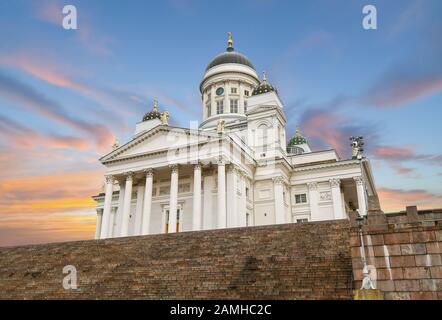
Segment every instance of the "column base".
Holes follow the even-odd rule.
[[[376,289],[363,289],[359,290],[354,290],[353,292],[354,296],[354,300],[382,300],[384,299],[383,294],[380,290]]]

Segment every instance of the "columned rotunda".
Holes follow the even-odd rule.
[[[340,219],[346,219],[350,211],[358,210],[361,215],[365,215],[370,206],[378,206],[378,200],[369,160],[362,156],[361,139],[352,139],[353,155],[352,159],[341,159],[334,149],[312,151],[306,138],[298,130],[287,142],[284,106],[275,87],[270,84],[264,72],[260,80],[254,66],[247,57],[234,50],[230,32],[226,51],[216,56],[208,65],[199,87],[202,99],[203,119],[199,126],[194,128],[182,128],[169,126],[169,114],[154,101],[152,110],[144,115],[136,126],[134,135],[130,141],[122,145],[115,144],[112,151],[100,159],[106,170],[105,192],[93,197],[97,204],[96,238],[106,238],[188,231]]]

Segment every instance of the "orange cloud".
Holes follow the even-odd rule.
[[[102,184],[103,174],[101,171],[85,171],[81,172],[60,173],[55,175],[39,176],[35,176],[23,178],[11,178],[0,181],[0,194],[3,194],[0,200],[1,214],[30,213],[51,213],[65,209],[65,211],[89,207],[93,207],[94,204],[90,197],[99,192]]]
[[[36,91],[32,88],[21,82],[13,78],[0,74],[0,93],[5,97],[17,103],[23,107],[39,114],[52,121],[56,121],[69,126],[75,129],[84,132],[93,137],[99,150],[103,151],[113,143],[114,139],[114,135],[108,127],[100,124],[93,124],[68,114],[62,105],[48,98],[44,95]]]
[[[55,175],[37,176],[22,178],[7,178],[0,181],[0,222],[0,245],[11,245],[16,244],[74,240],[79,239],[89,239],[93,237],[95,226],[94,201],[90,198],[101,191],[103,176],[101,171],[80,171],[76,172],[60,173]]]
[[[415,190],[407,190],[387,188],[378,188],[378,193],[382,206],[381,206],[385,212],[395,212],[404,210],[406,206],[417,205],[419,209],[442,208],[442,195],[438,194],[434,194],[427,191],[419,189]]]
[[[55,86],[71,90],[98,103],[108,111],[109,109],[118,114],[127,116],[133,114],[134,103],[138,108],[141,104],[142,99],[133,93],[126,93],[111,89],[103,89],[75,79],[64,72],[62,67],[47,61],[43,58],[37,58],[31,57],[26,53],[16,53],[12,55],[0,55],[0,64],[14,67],[27,73],[36,78]]]

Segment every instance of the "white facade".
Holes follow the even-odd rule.
[[[203,120],[198,129],[188,129],[169,126],[166,115],[158,113],[156,103],[153,111],[147,114],[137,126],[132,140],[121,146],[115,146],[114,150],[100,159],[106,169],[106,183],[104,193],[93,197],[97,202],[97,223],[96,238],[103,238],[200,230],[339,219],[346,219],[349,211],[358,209],[361,214],[367,214],[369,198],[378,199],[369,162],[366,158],[341,160],[334,150],[311,151],[306,139],[299,133],[287,143],[284,107],[275,89],[264,79],[260,82],[253,66],[244,55],[234,52],[230,38],[227,52],[216,57],[209,66],[200,85],[203,111]]]

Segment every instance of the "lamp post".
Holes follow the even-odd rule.
[[[363,289],[375,289],[374,285],[371,279],[370,279],[365,253],[365,247],[363,237],[363,233],[362,228],[365,220],[364,216],[359,215],[356,219],[357,225],[358,226],[361,243],[361,258],[363,265],[363,273],[364,277],[362,281],[361,291]]]

